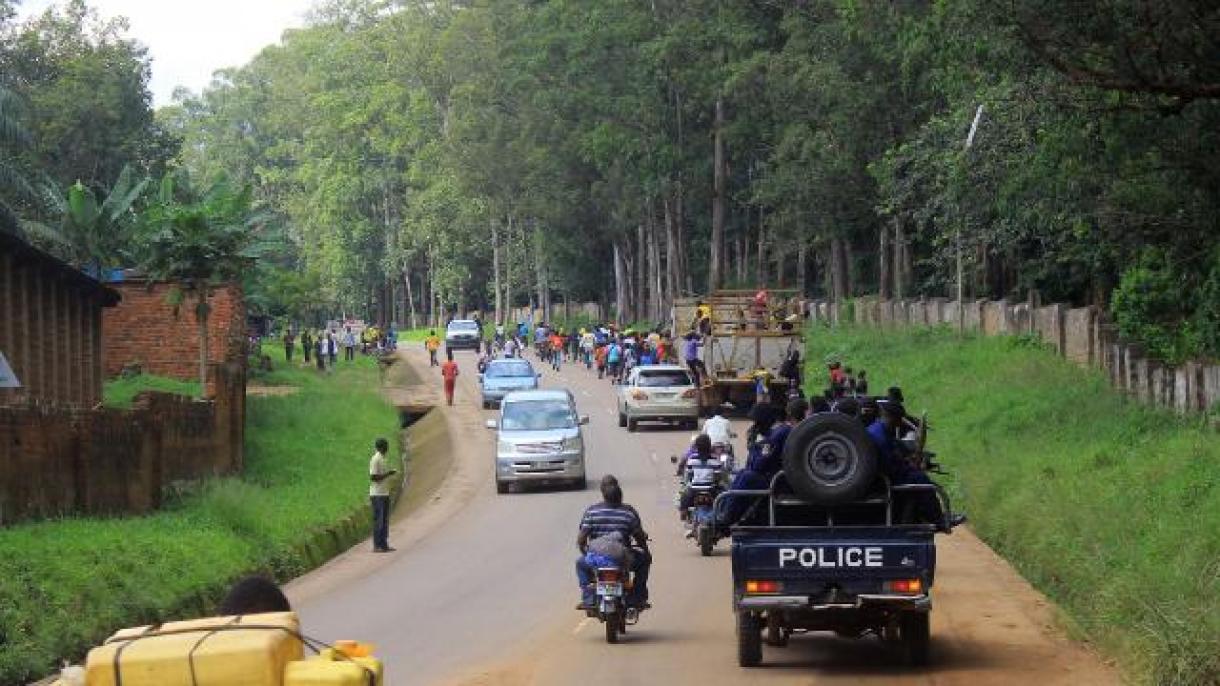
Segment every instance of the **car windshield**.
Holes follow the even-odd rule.
[[[576,426],[576,417],[568,402],[557,399],[508,402],[504,405],[501,424],[501,428],[508,431],[533,430],[546,430],[572,428]]]
[[[477,324],[472,321],[453,321],[448,326],[449,331],[473,331],[478,329]]]
[[[487,369],[485,376],[489,378],[534,377],[534,371],[528,362],[521,361],[519,362],[500,362],[491,364]]]
[[[656,371],[641,371],[637,386],[648,387],[689,386],[692,382],[687,372],[680,370],[660,370]]]

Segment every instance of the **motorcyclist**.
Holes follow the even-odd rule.
[[[731,424],[728,419],[723,416],[719,408],[715,408],[712,416],[703,423],[703,433],[708,436],[713,447],[718,445],[723,447],[724,452],[728,458],[725,466],[731,469],[735,469],[734,463],[735,455],[732,444],[733,434]]]
[[[684,521],[693,502],[695,493],[691,487],[710,487],[715,486],[724,467],[724,461],[712,454],[712,441],[706,433],[696,436],[690,448],[677,463],[676,476],[683,477],[683,484],[679,500],[679,512]]]
[[[607,475],[601,480],[600,489],[603,500],[587,508],[581,518],[579,533],[576,542],[581,554],[576,563],[576,573],[582,596],[578,609],[588,609],[594,605],[595,600],[592,586],[595,578],[596,566],[590,559],[591,548],[597,548],[598,538],[619,538],[625,545],[634,540],[635,546],[626,551],[625,559],[620,562],[634,574],[634,584],[631,592],[625,600],[628,607],[643,608],[648,607],[648,593],[647,584],[652,558],[647,544],[648,538],[639,515],[635,508],[623,502],[623,494],[617,479],[612,475]]]

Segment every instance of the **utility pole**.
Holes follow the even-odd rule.
[[[964,300],[963,277],[963,261],[960,222],[956,232],[956,254],[958,322],[958,330],[959,336],[964,335]],[[965,153],[963,157],[963,165],[967,162],[965,156],[972,147],[984,110],[984,105],[980,104],[977,108],[965,144]]]

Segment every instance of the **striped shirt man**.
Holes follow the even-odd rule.
[[[587,539],[595,539],[615,531],[622,533],[623,541],[630,541],[638,532],[642,533],[642,521],[634,508],[626,504],[613,505],[604,501],[586,508],[580,523],[580,532],[585,534]]]

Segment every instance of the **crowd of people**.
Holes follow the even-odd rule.
[[[661,327],[645,330],[632,328],[620,329],[614,325],[604,323],[583,327],[552,326],[544,322],[532,327],[524,322],[514,327],[496,326],[493,336],[485,340],[479,361],[480,371],[492,359],[499,357],[519,357],[532,347],[537,357],[557,372],[566,364],[582,365],[591,372],[596,370],[599,379],[609,379],[613,383],[621,383],[634,367],[663,364],[678,364],[678,355],[672,335]],[[694,368],[702,368],[696,345],[692,354],[689,344],[683,357]],[[700,336],[691,331],[684,340],[699,340]]]
[[[286,362],[292,362],[299,344],[303,362],[306,366],[315,365],[319,371],[325,371],[334,367],[341,353],[345,361],[352,362],[358,353],[364,355],[380,355],[397,349],[398,335],[395,326],[384,327],[380,325],[364,326],[348,323],[333,323],[323,328],[305,327],[298,329],[290,325],[286,327],[281,336]]]

